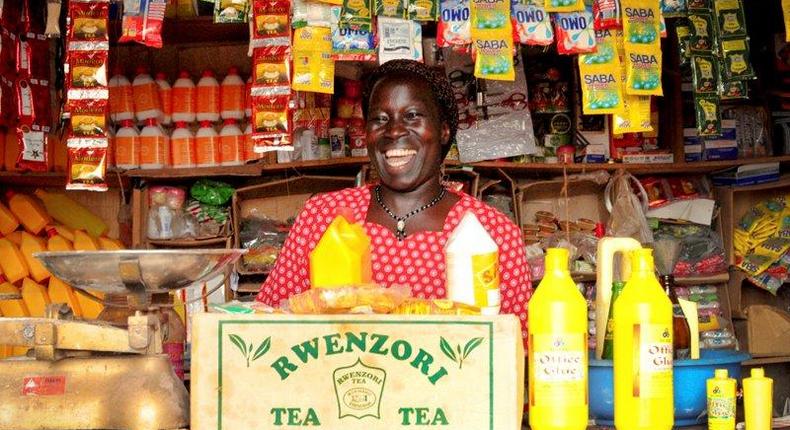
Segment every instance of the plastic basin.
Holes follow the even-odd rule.
[[[741,362],[749,359],[750,355],[743,352],[731,350],[723,350],[701,349],[700,360],[675,360],[673,375],[675,426],[688,426],[706,423],[706,381],[714,376],[714,369],[723,368],[728,370],[730,376],[740,382],[741,376]],[[589,370],[589,385],[590,415],[598,425],[613,426],[614,420],[613,362],[609,360],[597,360],[591,359]]]

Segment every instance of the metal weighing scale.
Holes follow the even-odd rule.
[[[124,298],[128,327],[122,328],[98,321],[88,322],[74,319],[66,305],[50,305],[47,318],[0,318],[0,343],[31,348],[28,357],[0,359],[0,430],[83,430],[92,429],[167,430],[181,429],[189,427],[189,395],[182,381],[176,377],[167,355],[162,354],[162,327],[160,321],[160,310],[169,292],[193,286],[216,276],[238,260],[246,250],[170,250],[46,252],[34,254],[52,274],[77,289],[101,292],[107,295],[106,306],[118,305],[118,298]]]

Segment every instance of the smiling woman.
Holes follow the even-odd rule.
[[[455,138],[458,116],[450,85],[444,74],[421,63],[408,60],[395,60],[383,64],[369,76],[363,95],[363,111],[366,117],[366,141],[371,162],[379,173],[380,183],[369,187],[354,188],[315,196],[309,200],[296,220],[273,271],[262,286],[257,299],[273,305],[309,288],[309,255],[330,223],[340,210],[351,214],[356,222],[362,223],[371,240],[371,257],[374,282],[385,286],[409,285],[415,297],[442,298],[446,296],[446,266],[444,248],[450,235],[467,212],[473,213],[499,247],[499,267],[501,298],[500,312],[516,314],[521,319],[524,339],[527,335],[527,304],[532,291],[520,229],[503,214],[466,194],[445,189],[441,176],[441,165]]]

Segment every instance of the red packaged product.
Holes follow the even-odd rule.
[[[106,180],[107,156],[107,139],[101,139],[90,143],[76,143],[69,140],[68,149],[67,184],[65,188],[68,190],[107,191],[108,187]]]
[[[4,77],[0,77],[0,117],[5,125],[11,125],[15,122],[15,118],[17,114],[16,99],[17,97],[13,82]]]
[[[36,116],[33,92],[30,82],[26,79],[19,79],[16,81],[15,88],[16,92],[17,114],[18,123],[30,127],[36,122]]]
[[[267,139],[276,140],[276,139],[290,136],[292,132],[292,114],[289,104],[290,96],[278,96],[274,97],[260,96],[253,94],[252,99],[253,108],[252,117],[253,139]]]
[[[253,47],[272,46],[290,46],[291,42],[291,25],[290,21],[291,13],[291,2],[287,0],[254,0],[253,5],[252,42]]]
[[[46,132],[50,131],[53,121],[52,117],[51,98],[50,88],[47,81],[38,81],[31,79],[30,84],[32,92],[33,106],[33,110],[35,114],[35,121],[33,125],[34,129],[40,129]]]
[[[44,172],[48,170],[47,161],[48,148],[47,133],[42,131],[35,131],[26,126],[22,126],[16,128],[17,140],[19,148],[19,153],[16,164],[19,169],[40,172]]]
[[[27,33],[27,41],[29,56],[29,76],[32,81],[48,85],[50,77],[50,61],[49,42],[44,34]]]
[[[705,190],[702,189],[695,179],[685,178],[672,177],[672,178],[665,179],[671,191],[673,200],[678,199],[692,199],[702,197]]]
[[[109,95],[107,73],[108,51],[101,50],[95,51],[70,51],[68,61],[67,94],[68,104],[71,105],[72,101],[88,99],[108,99]]]
[[[69,144],[73,141],[94,141],[98,138],[102,138],[106,140],[107,132],[107,110],[108,108],[106,100],[79,100],[73,104],[71,111],[71,120],[72,132]]]
[[[270,96],[289,95],[291,91],[291,79],[290,62],[287,49],[283,49],[279,47],[260,47],[253,50],[253,85],[252,94],[263,96]]]
[[[647,193],[648,199],[648,205],[651,209],[663,206],[670,202],[670,196],[663,180],[659,178],[651,177],[640,179],[640,183]]]
[[[21,29],[22,11],[23,3],[18,0],[7,0],[9,1],[0,2],[0,23],[3,28],[13,33],[18,33]]]
[[[622,28],[622,24],[620,16],[620,5],[618,0],[594,0],[593,4],[594,26],[594,30],[601,30],[617,28]]]
[[[12,75],[16,73],[16,58],[17,52],[16,35],[3,28],[0,37],[0,72],[1,72],[7,75]]]
[[[45,24],[47,16],[47,0],[25,0],[24,5],[24,15],[23,20],[24,28],[23,32],[28,33],[30,32],[43,34],[45,29]]]
[[[163,47],[162,32],[162,27],[167,4],[167,0],[134,0],[124,2],[127,7],[124,10],[122,22],[122,34],[118,42],[136,42],[150,47],[159,48]],[[128,7],[130,4],[136,7]]]
[[[68,15],[69,14],[68,38],[70,50],[105,49],[109,48],[108,24],[109,10],[109,1],[103,0],[87,1],[71,0],[69,3]]]

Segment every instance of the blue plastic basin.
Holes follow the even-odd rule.
[[[727,369],[730,376],[740,382],[741,376],[741,362],[749,359],[750,355],[743,352],[731,350],[719,350],[701,349],[699,360],[678,360],[674,362],[673,382],[674,394],[675,426],[689,426],[707,423],[707,417],[702,413],[706,411],[706,380],[714,376],[714,370],[718,368]],[[613,362],[609,360],[597,360],[591,359],[589,370],[589,386],[590,414],[595,420],[597,425],[613,426],[614,420]],[[591,356],[595,355],[591,350]]]

